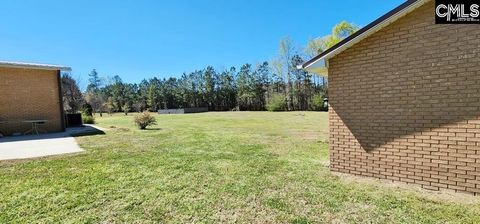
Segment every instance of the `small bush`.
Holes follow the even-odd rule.
[[[83,114],[82,117],[82,123],[85,124],[95,124],[95,118],[92,116],[87,115]]]
[[[149,113],[150,112],[145,111],[145,112],[139,114],[135,116],[134,121],[137,126],[142,130],[146,129],[146,127],[157,124],[156,123],[156,120],[154,116]]]
[[[81,110],[82,114],[89,116],[92,116],[93,114],[93,109],[91,105],[87,103],[86,103],[82,106]]]
[[[326,108],[324,104],[324,96],[319,94],[315,94],[311,99],[310,106],[311,104],[311,110],[316,111],[322,111],[326,110]]]
[[[285,96],[281,95],[282,94],[277,94],[272,97],[267,104],[266,107],[268,111],[285,111],[286,107],[286,101]]]
[[[126,103],[122,106],[122,110],[124,113],[126,117],[128,114],[129,111],[130,113],[131,108],[129,104],[127,103]]]

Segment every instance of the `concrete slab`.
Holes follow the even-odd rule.
[[[67,129],[66,132],[37,135],[29,135],[19,136],[0,138],[0,160],[26,159],[30,158],[43,157],[47,156],[65,154],[82,152],[84,150],[79,147],[73,136],[95,134],[101,134],[105,133],[94,126],[85,126],[83,127]]]
[[[55,137],[57,138],[52,138],[33,140],[20,140],[8,142],[0,142],[0,160],[24,159],[31,158],[72,153],[77,153],[83,151],[78,145],[73,137]]]

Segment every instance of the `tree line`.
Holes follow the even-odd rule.
[[[282,111],[305,110],[327,110],[324,100],[328,95],[327,83],[325,78],[297,69],[305,60],[333,45],[352,33],[357,29],[354,25],[343,22],[334,27],[331,35],[316,39],[310,41],[303,54],[295,49],[290,39],[286,38],[280,41],[278,56],[270,62],[265,62],[254,65],[248,63],[241,66],[223,70],[217,70],[213,67],[209,66],[203,69],[183,74],[179,77],[145,79],[138,83],[126,83],[118,76],[107,78],[100,76],[95,69],[90,72],[86,91],[82,93],[76,84],[75,80],[68,74],[64,74],[62,80],[64,99],[64,106],[67,112],[73,113],[89,107],[95,113],[104,113],[140,111],[157,111],[161,109],[171,109],[195,107],[207,107],[211,111],[226,111],[237,110],[260,111],[265,110]]]

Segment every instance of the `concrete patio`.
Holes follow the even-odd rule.
[[[37,135],[28,135],[0,138],[0,160],[5,160],[24,159],[42,157],[48,156],[83,152],[84,150],[78,145],[73,136],[97,134],[101,134],[105,133],[93,125],[87,125],[82,127],[68,128],[65,132]]]

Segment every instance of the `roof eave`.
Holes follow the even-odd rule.
[[[305,68],[301,65],[297,66],[297,69],[302,69],[310,73],[318,74],[319,75],[324,76],[328,76],[328,70],[327,61],[323,59],[319,59],[315,64],[312,64],[312,66],[309,66]]]
[[[67,72],[72,71],[71,67],[56,65],[42,64],[30,63],[20,62],[16,62],[0,61],[0,67],[14,68],[33,69],[47,70],[56,71],[60,70],[61,71],[65,71]]]
[[[366,26],[342,41],[301,65],[299,68],[304,70],[322,75],[329,75],[327,74],[323,74],[324,72],[328,72],[328,60],[343,51],[390,24],[431,0],[421,0],[411,1],[411,0],[404,3]]]

